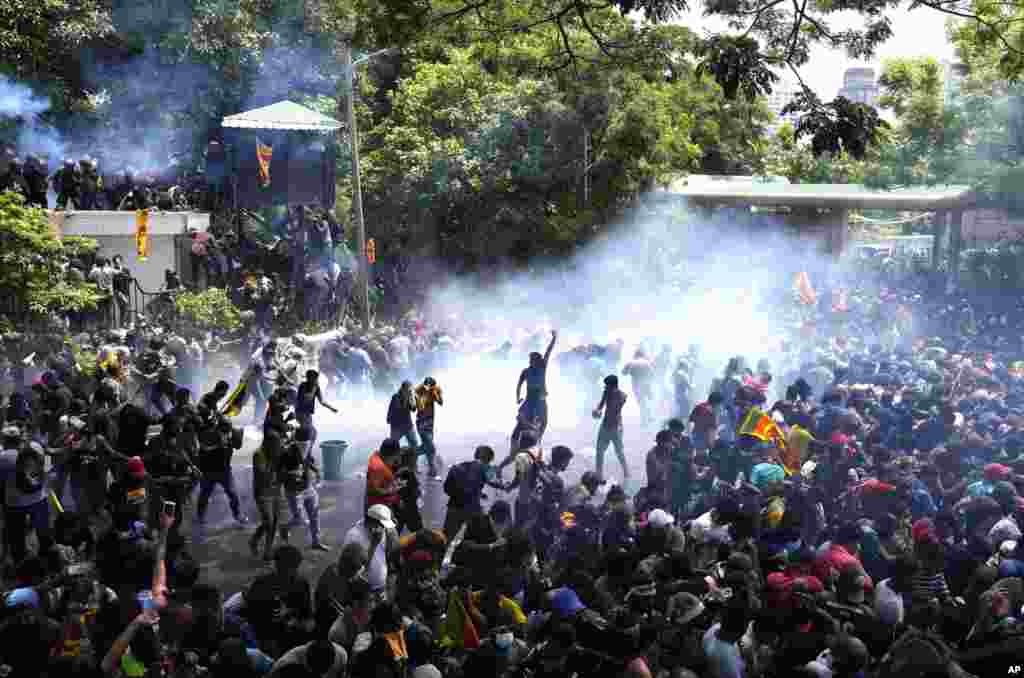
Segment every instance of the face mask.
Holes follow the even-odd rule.
[[[510,631],[505,633],[500,633],[495,635],[495,645],[498,649],[507,650],[511,648],[514,642],[514,634]]]

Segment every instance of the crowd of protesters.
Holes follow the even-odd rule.
[[[454,462],[467,453],[446,449],[433,424],[446,405],[439,381],[471,343],[466,333],[414,320],[365,335],[272,338],[256,330],[229,337],[175,334],[139,323],[125,330],[73,337],[5,335],[2,390],[3,543],[8,574],[0,627],[1,676],[270,676],[288,678],[481,676],[709,678],[1012,675],[1024,661],[1024,544],[1019,523],[1024,506],[1024,364],[1019,364],[1022,309],[877,292],[803,310],[805,321],[773,356],[787,356],[775,369],[761,354],[710,366],[696,346],[683,353],[649,341],[627,354],[623,342],[558,349],[558,332],[537,332],[490,354],[502,364],[521,353],[525,363],[515,390],[520,406],[506,450],[479,445],[470,459],[442,467],[439,449]],[[376,394],[392,395],[381,418],[383,442],[367,461],[364,516],[333,544],[321,536],[318,512],[322,470],[315,454],[317,409]],[[241,591],[221,590],[204,582],[191,547],[202,535],[209,499],[219,486],[226,493],[234,520],[250,533],[254,580]],[[549,360],[574,384],[595,429],[596,458],[547,438]],[[252,507],[240,502],[231,460],[247,436],[243,421],[257,427]],[[427,528],[418,498],[420,482],[440,482],[449,502],[442,529]],[[642,465],[625,448],[625,415],[635,406],[651,443]],[[299,573],[306,549],[337,551],[337,560],[311,581]],[[605,478],[607,448],[615,450],[623,482]]]

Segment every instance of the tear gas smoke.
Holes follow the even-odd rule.
[[[586,246],[568,262],[522,273],[508,273],[492,285],[450,280],[429,290],[424,314],[442,325],[474,327],[481,336],[478,354],[459,358],[449,367],[407,377],[415,384],[432,375],[444,390],[445,403],[438,411],[439,446],[445,435],[457,432],[480,435],[482,444],[506,443],[516,418],[515,385],[531,351],[544,352],[552,329],[561,332],[548,369],[549,431],[584,430],[588,446],[597,423],[589,415],[601,397],[601,380],[583,382],[558,356],[582,344],[624,342],[620,364],[607,365],[604,374],[617,374],[642,345],[651,361],[667,345],[675,357],[698,345],[701,356],[693,402],[705,399],[710,384],[732,356],[743,355],[752,366],[761,358],[769,360],[778,380],[782,365],[781,340],[792,335],[797,321],[790,312],[794,273],[809,270],[817,287],[838,273],[838,264],[829,256],[815,253],[817,242],[786,234],[782,219],[768,219],[755,231],[739,229],[730,212],[703,213],[692,209],[671,215],[633,213],[600,242]],[[324,424],[330,428],[383,431],[387,400],[346,403],[341,417],[325,415]],[[510,340],[516,345],[509,360],[497,360],[484,355]],[[639,427],[637,402],[632,394],[626,407],[627,427]],[[631,393],[630,380],[620,376],[620,387]],[[471,449],[456,451],[457,455],[470,455]],[[565,440],[548,436],[549,444]]]
[[[64,153],[66,147],[59,133],[47,124],[41,117],[51,109],[47,99],[38,95],[29,87],[12,81],[0,75],[0,118],[14,119],[16,134],[15,144],[18,152],[22,154],[32,153],[54,157],[59,157]]]

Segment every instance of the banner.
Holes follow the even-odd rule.
[[[148,256],[148,224],[149,210],[136,210],[136,237],[137,253],[139,261],[145,261]]]
[[[273,151],[272,147],[265,145],[261,143],[257,143],[256,149],[259,166],[259,182],[261,187],[265,189],[271,187],[270,165],[272,157]]]
[[[817,298],[816,293],[811,284],[807,272],[800,272],[795,278],[794,285],[799,295],[801,302],[806,305],[812,306],[817,303]]]

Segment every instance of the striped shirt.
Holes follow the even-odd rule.
[[[915,599],[924,599],[926,600],[936,598],[942,599],[948,597],[950,594],[944,573],[940,571],[935,573],[920,572],[913,577],[912,586],[912,594]]]

